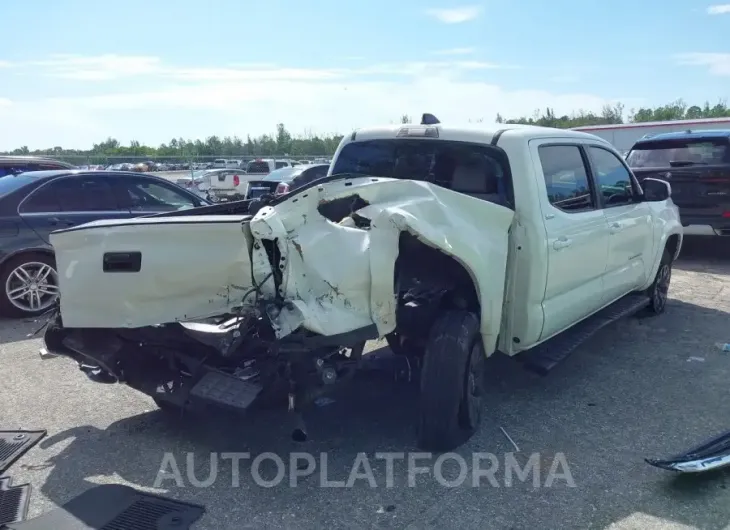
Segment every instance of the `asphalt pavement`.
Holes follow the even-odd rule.
[[[28,337],[39,322],[0,321],[0,429],[48,429],[48,437],[16,463],[9,472],[16,484],[31,482],[33,489],[29,517],[42,514],[96,484],[119,483],[206,505],[207,512],[194,529],[295,528],[631,529],[730,529],[730,472],[684,478],[646,465],[642,459],[676,453],[730,427],[728,392],[730,356],[715,345],[730,340],[730,241],[705,241],[689,246],[674,271],[667,313],[657,318],[628,318],[604,329],[545,378],[524,371],[511,358],[490,358],[486,415],[482,429],[457,452],[467,464],[466,480],[459,481],[459,460],[453,456],[438,470],[435,466],[409,478],[407,458],[413,455],[417,387],[381,376],[361,379],[307,416],[310,440],[300,445],[292,441],[282,417],[271,412],[243,418],[223,414],[205,418],[172,417],[158,410],[150,399],[123,386],[92,384],[71,362],[60,358],[40,360],[41,339]],[[498,464],[491,478],[473,484],[474,453],[489,454]],[[312,454],[317,470],[305,478],[295,476],[309,470],[289,462],[292,451]],[[506,472],[515,461],[525,469],[535,453],[539,464],[527,478]],[[390,472],[376,453],[404,453]],[[251,457],[235,468],[221,453],[248,453]],[[420,455],[418,467],[436,463],[436,456]],[[356,463],[362,477],[346,484]],[[332,481],[345,481],[345,487],[333,487]],[[276,481],[282,462],[284,480]],[[387,351],[377,342],[369,349]],[[216,479],[197,488],[209,475]]]

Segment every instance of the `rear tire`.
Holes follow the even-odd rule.
[[[485,379],[484,375],[486,359],[481,339],[479,320],[475,314],[465,311],[447,311],[436,320],[431,331],[425,353],[421,377],[420,406],[418,428],[418,445],[425,450],[446,451],[452,450],[466,441],[475,433],[481,422]]]
[[[655,315],[662,314],[665,310],[668,297],[668,292],[671,280],[672,264],[672,256],[666,248],[664,251],[653,283],[645,292],[650,299],[650,303],[647,309],[650,314]]]

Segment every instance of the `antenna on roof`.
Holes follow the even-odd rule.
[[[421,125],[432,125],[439,124],[440,122],[433,114],[425,113],[422,116]]]

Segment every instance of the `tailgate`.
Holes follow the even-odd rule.
[[[682,217],[722,217],[724,213],[730,211],[730,166],[708,166],[673,167],[661,170],[647,170],[635,169],[634,172],[640,181],[647,177],[656,178],[670,182],[672,189],[672,200],[679,207]]]
[[[237,190],[236,181],[239,185],[245,181],[245,174],[230,171],[219,174],[211,175],[209,179],[211,189],[232,190]]]
[[[251,237],[246,225],[249,217],[241,215],[212,216],[156,217],[91,222],[72,229],[53,232],[50,237],[55,252],[59,279],[61,314],[65,327],[141,327],[169,322],[190,320],[222,314],[240,304],[242,296],[253,285],[250,259]]]

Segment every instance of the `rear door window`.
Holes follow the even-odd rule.
[[[117,187],[118,200],[132,212],[158,212],[173,211],[197,206],[196,201],[188,195],[174,188],[155,181],[139,178],[121,179]]]
[[[278,169],[286,167],[290,167],[290,165],[288,162],[284,161],[276,161],[275,164],[275,169]]]
[[[588,171],[580,147],[576,145],[543,145],[538,147],[538,152],[544,178],[548,200],[555,207],[566,212],[571,213],[593,210],[596,206],[588,175]]]

